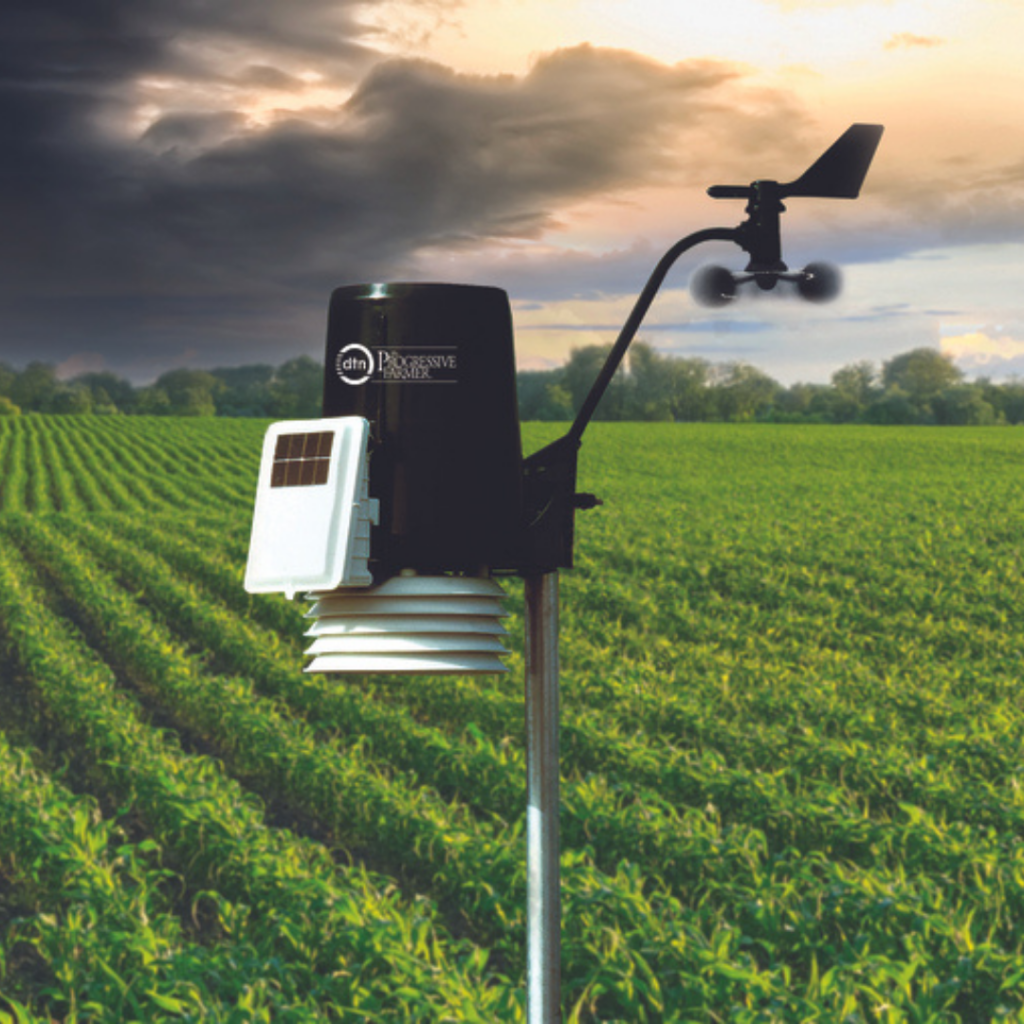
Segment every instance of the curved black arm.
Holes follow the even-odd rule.
[[[592,386],[568,433],[523,461],[523,489],[524,515],[521,559],[515,570],[522,575],[549,572],[559,567],[571,568],[573,563],[574,525],[575,510],[592,507],[600,502],[592,495],[576,493],[577,457],[582,435],[672,265],[684,252],[702,242],[715,240],[730,241],[747,249],[745,228],[710,228],[693,233],[675,244],[661,259],[652,273],[624,325],[599,375]]]
[[[742,228],[709,228],[692,233],[681,240],[668,250],[658,263],[637,300],[618,337],[598,377],[592,386],[564,440],[579,444],[581,437],[605,391],[612,379],[664,280],[670,268],[683,253],[702,242],[715,240],[732,241],[741,246]]]

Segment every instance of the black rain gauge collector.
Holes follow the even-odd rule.
[[[806,299],[824,301],[838,293],[839,271],[820,262],[792,272],[781,259],[780,216],[788,197],[856,198],[882,135],[882,126],[858,124],[848,129],[802,176],[787,184],[760,179],[747,186],[713,186],[711,197],[747,199],[747,219],[736,228],[710,228],[689,235],[668,251],[653,271],[567,435],[523,459],[517,410],[512,322],[508,298],[503,289],[449,284],[373,284],[338,288],[330,298],[322,420],[274,423],[265,437],[245,580],[248,592],[304,593],[311,600],[309,673],[491,673],[504,671],[502,589],[495,577],[518,574],[526,580],[525,697],[527,774],[527,1011],[529,1024],[552,1024],[560,1018],[560,945],[558,791],[558,569],[572,567],[575,512],[598,504],[597,497],[576,492],[577,455],[583,433],[671,266],[681,254],[704,240],[732,241],[750,256],[742,273],[715,266],[700,269],[690,279],[695,299],[705,305],[726,305],[748,282],[767,292],[788,281]]]

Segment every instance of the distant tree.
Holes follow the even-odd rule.
[[[872,397],[876,387],[877,371],[873,363],[869,361],[861,361],[845,365],[833,373],[830,379],[832,387],[844,395],[851,398],[861,405],[866,405]]]
[[[730,362],[717,367],[713,384],[713,399],[718,418],[729,421],[746,421],[754,419],[759,413],[767,410],[781,389],[778,383],[758,369],[744,362]]]
[[[566,422],[571,421],[574,417],[571,395],[567,389],[559,383],[551,382],[544,389],[544,400],[539,412],[538,419],[546,421]]]
[[[215,393],[224,385],[210,373],[200,370],[177,369],[163,374],[156,382],[155,387],[165,393],[169,402],[169,414],[184,416],[212,416],[216,414]]]
[[[798,382],[782,390],[776,395],[773,405],[775,411],[789,417],[802,419],[810,415],[811,406],[814,398],[814,385]]]
[[[936,423],[943,425],[993,425],[996,420],[996,414],[992,404],[984,400],[982,388],[976,385],[964,384],[944,389],[931,399],[931,407]]]
[[[136,399],[136,389],[129,381],[111,372],[88,372],[77,376],[70,381],[70,385],[87,388],[90,394],[93,409],[96,413],[105,414],[118,411],[128,413],[134,410]]]
[[[799,382],[777,392],[770,409],[761,414],[761,418],[777,422],[835,422],[836,390],[828,385]]]
[[[864,418],[866,422],[878,425],[905,425],[922,423],[924,415],[920,407],[912,402],[908,394],[898,387],[892,386],[872,402],[865,411]]]
[[[1024,383],[1014,381],[1002,386],[1000,400],[1001,410],[1007,422],[1011,424],[1017,424],[1024,423]]]
[[[48,411],[58,414],[71,415],[85,415],[93,412],[93,399],[89,388],[81,385],[60,386],[53,394],[50,401]]]
[[[235,368],[221,368],[209,371],[225,386],[214,395],[218,416],[269,417],[271,404],[270,384],[275,372],[271,365],[254,364]]]
[[[10,396],[13,387],[17,379],[17,375],[16,371],[5,363],[0,362],[0,396]]]
[[[1002,384],[995,383],[988,378],[980,378],[973,383],[980,389],[982,399],[992,406],[995,416],[995,422],[999,424],[1016,424],[1024,421],[1024,383],[1014,378]]]
[[[136,400],[135,409],[136,414],[140,415],[159,416],[171,414],[171,401],[167,393],[162,387],[150,386],[139,390]]]
[[[644,341],[633,341],[628,353],[628,365],[622,398],[621,417],[626,420],[643,421],[660,421],[672,419],[671,409],[670,384],[664,372],[668,359]]]
[[[6,395],[0,395],[0,416],[13,416],[20,415],[21,411],[19,407],[12,402]]]
[[[830,382],[835,396],[831,407],[833,419],[838,422],[852,421],[862,415],[870,403],[878,394],[877,381],[878,375],[874,364],[868,361],[861,361],[841,367],[831,375]]]
[[[702,421],[710,418],[713,406],[709,386],[712,375],[712,366],[706,359],[690,357],[671,357],[666,360],[663,369],[670,383],[670,407],[673,420],[680,422]]]
[[[552,370],[526,371],[517,374],[517,395],[520,419],[524,421],[564,421],[572,419],[573,410],[571,393],[562,384],[562,368]]]
[[[964,374],[952,361],[951,357],[931,348],[919,348],[896,356],[883,365],[882,382],[885,389],[898,388],[914,403],[921,406],[938,393],[961,382]]]
[[[97,386],[92,389],[93,414],[98,415],[117,415],[123,411],[129,412],[133,410],[135,399],[135,393],[133,388],[132,396],[124,410],[123,410],[112,400],[103,387]]]
[[[612,349],[610,345],[592,345],[573,350],[563,369],[563,386],[570,394],[574,412],[578,412]],[[616,418],[612,415],[614,406],[613,395],[607,394],[598,407],[595,419],[603,419]],[[622,399],[621,393],[617,398]]]
[[[815,420],[832,423],[845,423],[857,421],[863,415],[864,409],[855,404],[830,385],[816,385],[810,409],[810,416]]]
[[[539,419],[538,411],[543,404],[545,392],[549,384],[557,382],[560,378],[560,370],[535,370],[518,372],[516,376],[516,393],[520,419],[524,421],[533,421]]]
[[[212,390],[200,385],[178,390],[171,398],[171,410],[173,415],[182,416],[188,416],[211,417],[216,415],[216,406]]]
[[[877,424],[1024,424],[1024,379],[999,384],[985,378],[967,384],[962,371],[936,349],[921,348],[897,355],[884,364],[880,375],[868,360],[849,364],[832,373],[830,384],[798,383],[784,388],[764,372],[744,362],[716,363],[662,353],[641,339],[636,341],[612,380],[596,412],[595,419],[648,421],[765,420],[776,422],[867,422]],[[164,374],[151,386],[136,389],[129,381],[109,372],[83,374],[61,384],[52,365],[35,361],[19,372],[0,362],[0,396],[8,399],[0,415],[12,415],[11,411],[108,414],[123,411],[146,415],[204,415],[315,418],[321,414],[323,378],[321,363],[304,355],[274,368],[263,363],[208,371],[177,369]],[[521,420],[568,421],[577,413],[603,367],[611,346],[593,345],[573,350],[565,365],[548,370],[520,372],[515,379]]]
[[[270,393],[269,414],[280,419],[297,418],[318,418],[322,411],[323,381],[323,366],[308,356],[302,356],[285,363],[276,370],[269,386]]]
[[[10,399],[24,411],[47,411],[58,387],[55,366],[40,362],[32,362],[18,374],[9,393]]]

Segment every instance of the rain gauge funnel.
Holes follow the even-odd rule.
[[[853,125],[807,171],[787,184],[761,178],[747,185],[712,186],[714,198],[747,200],[747,219],[737,227],[703,229],[681,239],[657,263],[566,436],[523,459],[517,408],[512,324],[507,294],[498,288],[447,284],[371,284],[337,288],[330,300],[321,420],[273,423],[264,441],[245,584],[249,592],[303,593],[311,602],[307,671],[327,673],[483,673],[504,671],[502,589],[495,578],[514,573],[525,578],[525,694],[527,797],[527,1017],[529,1024],[554,1024],[560,1016],[560,924],[558,796],[558,568],[572,568],[575,512],[599,504],[597,497],[576,492],[577,455],[582,435],[669,270],[681,254],[705,241],[733,242],[750,257],[742,270],[708,267],[690,283],[695,300],[708,305],[727,305],[742,290],[794,290],[805,299],[824,302],[839,290],[839,271],[819,262],[791,271],[782,260],[780,218],[789,197],[856,198],[882,134],[881,125]]]

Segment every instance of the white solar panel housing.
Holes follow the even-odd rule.
[[[342,417],[316,420],[284,421],[272,424],[265,435],[244,586],[249,593],[284,592],[289,598],[303,590],[331,590],[342,586],[365,587],[374,582],[368,568],[371,526],[378,520],[377,502],[369,498],[367,454],[369,422],[361,417]]]

